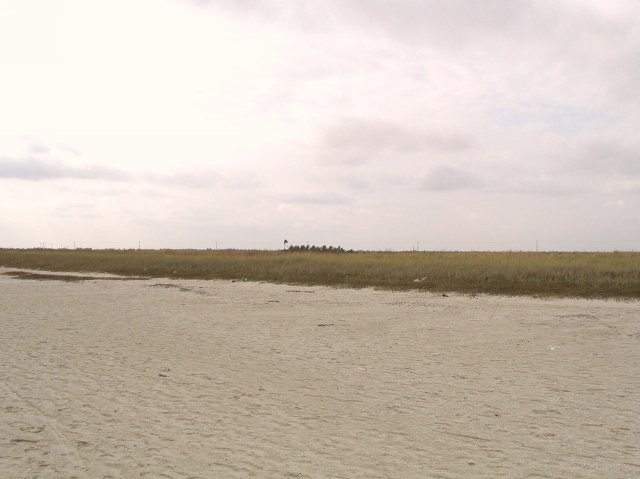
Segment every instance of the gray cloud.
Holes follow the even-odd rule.
[[[214,187],[229,189],[237,189],[258,188],[262,183],[252,172],[222,173],[205,169],[200,169],[196,171],[178,171],[167,173],[150,172],[126,173],[116,169],[93,165],[74,166],[57,161],[43,159],[31,156],[19,158],[0,157],[0,179],[17,179],[29,181],[40,181],[60,179],[98,180],[115,181],[139,181],[150,184],[202,189]],[[50,151],[43,148],[43,152]]]
[[[464,134],[422,130],[417,130],[390,122],[375,120],[350,119],[343,121],[328,128],[324,131],[320,143],[322,161],[330,163],[362,163],[372,159],[377,154],[387,152],[408,154],[430,150],[440,152],[455,152],[468,149],[473,143],[472,138]]]
[[[557,178],[546,175],[536,176],[531,176],[524,175],[515,177],[496,180],[493,186],[494,191],[519,194],[536,195],[542,197],[552,197],[572,195],[588,192],[588,186],[582,181],[578,181],[574,178]]]
[[[540,78],[542,89],[549,80],[549,73],[559,81],[558,75],[565,77],[579,90],[586,84],[602,81],[609,85],[605,95],[623,104],[630,96],[639,96],[636,86],[640,78],[637,18],[640,14],[640,2],[619,0],[611,3],[611,7],[592,1],[559,0],[554,2],[543,0],[400,0],[328,0],[321,2],[304,0],[186,0],[190,3],[214,7],[220,11],[234,12],[241,18],[249,16],[263,19],[272,25],[306,32],[311,28],[333,34],[359,32],[372,39],[384,38],[412,48],[427,48],[433,51],[455,52],[457,59],[462,53],[474,52],[476,60],[500,67],[500,63],[506,62],[502,71],[493,71],[508,81],[510,76],[518,76],[514,69],[520,65],[537,66],[537,71],[524,73],[529,77]]]
[[[202,6],[208,6],[242,14],[262,16],[270,20],[276,19],[289,20],[293,27],[310,23],[320,27],[358,26],[369,29],[379,29],[395,37],[406,39],[447,38],[447,42],[465,40],[469,41],[480,32],[494,32],[506,29],[517,29],[518,20],[526,17],[534,2],[522,0],[487,0],[483,2],[472,0],[451,0],[444,2],[437,0],[398,0],[391,2],[384,0],[331,0],[320,2],[305,0],[284,1],[280,0],[186,0],[191,3]]]
[[[459,150],[468,148],[471,143],[470,139],[461,135],[450,135],[427,132],[420,133],[409,128],[383,121],[351,120],[334,126],[325,131],[325,137],[324,141],[327,146],[334,148],[353,147],[373,150],[388,149],[400,151],[414,151],[431,147],[442,150]]]
[[[332,181],[338,184],[338,185],[346,187],[350,189],[355,190],[362,192],[369,190],[373,187],[371,180],[362,176],[348,175],[339,175],[332,178]]]
[[[420,189],[430,191],[444,191],[473,188],[479,187],[483,182],[475,175],[457,167],[442,165],[438,165],[433,167],[430,171],[422,180],[419,185]]]
[[[554,41],[561,37],[566,41],[557,47],[575,49],[590,37],[605,39],[618,36],[621,40],[634,29],[633,13],[639,13],[638,5],[633,2],[618,2],[618,6],[629,13],[615,18],[611,15],[605,15],[592,4],[567,0],[552,2],[541,0],[487,0],[480,2],[476,0],[397,0],[328,0],[321,2],[304,0],[185,0],[190,3],[248,15],[261,16],[267,20],[286,21],[290,27],[297,28],[303,25],[313,24],[324,29],[352,29],[356,27],[376,33],[382,32],[388,36],[398,40],[440,46],[450,46],[458,48],[463,45],[478,46],[479,42],[501,43],[508,36],[510,44],[504,46],[511,49],[514,40],[533,41],[542,45],[540,34],[544,31],[547,40]],[[590,50],[587,55],[591,56],[594,52]]]
[[[249,12],[253,12],[257,14],[267,14],[274,11],[274,7],[269,1],[261,0],[187,0],[191,3],[201,6],[211,6],[217,8],[221,8],[238,11],[244,13]]]
[[[278,197],[281,202],[291,204],[327,205],[342,205],[351,203],[351,199],[344,195],[336,193],[328,193],[318,192],[316,193],[307,193],[283,195]]]
[[[629,194],[633,194],[635,195],[640,194],[640,179],[636,180],[630,180],[614,181],[608,182],[604,184],[602,189],[604,193],[612,195],[616,195],[620,194],[624,195]]]
[[[222,173],[216,171],[205,169],[200,169],[196,171],[182,171],[163,174],[149,173],[142,175],[142,179],[149,181],[151,183],[160,183],[168,185],[192,188],[201,188],[218,187],[230,189],[238,189],[257,188],[262,186],[262,181],[254,174],[250,172]]]
[[[47,146],[41,143],[37,142],[34,141],[29,144],[29,152],[34,155],[42,155],[46,154],[50,152],[50,148]]]
[[[574,167],[591,170],[601,173],[620,175],[640,175],[640,144],[631,144],[623,139],[597,139],[587,142],[580,154],[572,163]]]
[[[313,2],[306,0],[298,0],[289,2],[262,0],[186,0],[190,3],[203,7],[209,7],[238,14],[245,18],[261,18],[271,22],[278,22],[282,24],[287,24],[292,28],[317,28],[326,23],[327,19],[332,17],[325,12],[321,15],[322,7]]]
[[[364,2],[353,0],[345,3],[348,14],[361,22],[363,26],[376,28],[397,39],[414,42],[429,42],[457,46],[466,43],[476,42],[480,39],[499,36],[503,31],[517,31],[519,23],[528,16],[534,2],[521,0],[490,0],[479,2],[472,0],[451,0],[444,2],[437,0],[399,0],[392,2],[384,0],[370,0]]]
[[[199,172],[178,172],[166,174],[149,174],[144,175],[144,178],[151,183],[160,183],[172,186],[178,186],[192,188],[205,188],[215,186],[221,183],[223,179],[221,175],[210,171],[201,171]]]
[[[33,181],[68,178],[81,179],[125,180],[129,177],[124,173],[115,169],[100,166],[90,165],[77,166],[67,165],[61,162],[47,161],[34,157],[16,158],[0,157],[0,178],[28,180]]]

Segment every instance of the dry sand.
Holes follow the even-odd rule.
[[[635,302],[448,296],[414,292],[402,293],[218,281],[180,281],[166,280],[73,282],[22,280],[0,275],[0,478],[263,478],[477,478],[640,478],[640,306]]]

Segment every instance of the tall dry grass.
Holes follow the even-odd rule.
[[[212,279],[234,279],[348,287],[374,287],[399,290],[418,289],[440,292],[482,293],[512,295],[563,296],[593,298],[640,298],[640,253],[536,253],[514,252],[447,252],[393,253],[371,252],[346,254],[221,250],[84,250],[0,249],[0,266],[62,271],[98,272],[155,277]]]

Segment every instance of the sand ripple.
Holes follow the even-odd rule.
[[[4,478],[234,478],[257,477],[306,478],[430,478],[499,477],[640,478],[640,328],[638,303],[456,296],[296,287],[250,283],[156,280],[126,281],[89,280],[82,282],[37,281],[0,277],[0,469]]]

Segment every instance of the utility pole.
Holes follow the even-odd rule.
[[[141,242],[139,239],[138,244],[138,250],[142,249],[141,248]]]
[[[536,252],[538,252],[538,240],[536,240]]]

